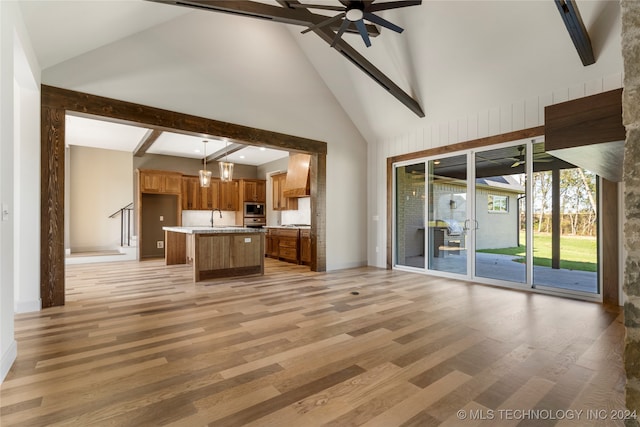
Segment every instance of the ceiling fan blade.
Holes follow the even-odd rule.
[[[290,4],[291,7],[296,8],[318,9],[324,10],[339,11],[344,11],[344,7],[339,6],[323,5],[308,4],[294,3],[295,4]]]
[[[369,38],[368,32],[362,19],[355,21],[356,26],[366,46],[369,47],[371,46],[371,42]]]
[[[339,29],[335,37],[330,45],[332,47],[334,47],[337,42],[341,37],[343,33],[347,30],[351,23],[352,22],[344,18],[344,20]]]
[[[368,12],[373,12],[392,9],[400,8],[404,7],[420,5],[422,4],[422,0],[403,0],[399,1],[373,4],[368,6],[367,9]]]
[[[364,18],[371,22],[378,24],[384,27],[394,31],[398,33],[402,33],[404,29],[378,16],[368,12],[364,12]]]
[[[303,34],[318,28],[331,24],[334,22],[339,20],[346,16],[346,13],[341,13],[337,15],[326,20],[320,22],[309,27],[301,32]]]

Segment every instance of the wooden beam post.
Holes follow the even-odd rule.
[[[44,105],[41,108],[41,220],[40,279],[40,289],[42,308],[64,305],[65,301],[64,282],[65,270],[64,225],[64,185],[65,163],[65,110]]]

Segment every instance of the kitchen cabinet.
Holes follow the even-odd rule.
[[[139,170],[139,180],[140,192],[145,193],[172,194],[181,194],[182,190],[182,174],[175,172],[148,170]]]
[[[288,198],[284,197],[284,187],[286,179],[287,173],[279,173],[281,174],[272,175],[272,209],[281,211],[284,210],[298,210],[298,200],[294,198]]]
[[[273,233],[271,229],[269,229],[266,236],[265,248],[265,252],[266,256],[273,258],[278,258],[278,249],[279,241],[278,236]]]
[[[266,241],[266,255],[270,257],[286,261],[297,263],[299,262],[298,241],[299,243],[299,230],[296,228],[269,228],[267,232]]]
[[[199,178],[194,176],[182,176],[182,210],[192,210],[199,209],[200,205],[200,194],[201,190],[199,182]]]
[[[221,183],[219,179],[212,179],[209,187],[200,187],[200,200],[199,209],[204,210],[220,209],[220,185]]]
[[[256,274],[264,274],[264,234],[262,230],[251,231],[241,228],[222,229],[218,228],[168,227],[164,227],[165,237],[167,244],[165,261],[167,265],[182,264],[187,264],[191,265],[194,283],[214,278],[242,276]]]
[[[300,255],[300,263],[307,265],[311,264],[311,248],[310,229],[300,229],[299,249]]]
[[[219,209],[226,211],[239,211],[239,181],[235,181],[224,182],[220,181],[220,204]]]
[[[242,198],[241,196],[243,202],[257,202],[266,203],[266,180],[241,180],[241,188]]]

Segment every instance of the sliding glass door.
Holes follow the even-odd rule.
[[[396,167],[396,173],[395,180],[396,184],[395,199],[396,209],[395,222],[395,265],[419,268],[425,268],[425,162],[404,166]]]
[[[527,252],[526,237],[526,173],[525,169],[527,149],[526,144],[522,144],[475,153],[475,164],[475,276],[525,284],[527,280],[526,273]]]
[[[464,224],[468,224],[468,208],[467,197],[468,179],[467,154],[437,159],[428,161],[428,239],[427,243],[429,256],[428,266],[429,270],[467,275],[467,229]]]
[[[595,294],[599,293],[598,280],[598,248],[597,235],[598,213],[598,195],[597,176],[591,172],[544,153],[544,143],[533,144],[534,155],[533,186],[533,286],[539,288],[550,288]]]
[[[394,265],[442,275],[519,288],[536,288],[556,292],[590,295],[599,294],[598,265],[598,191],[596,175],[544,152],[544,142],[519,141],[481,150],[471,150],[447,156],[425,158],[412,163],[395,166]]]

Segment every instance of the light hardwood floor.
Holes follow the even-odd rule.
[[[265,276],[191,283],[190,266],[165,266],[162,260],[67,266],[67,305],[15,317],[18,359],[2,385],[0,396],[0,426],[102,425],[125,426],[158,425],[193,426],[410,426],[623,425],[611,419],[611,410],[623,409],[624,375],[621,358],[624,331],[620,309],[597,304],[495,288],[398,271],[362,268],[326,273],[309,272],[307,268],[266,259]]]

